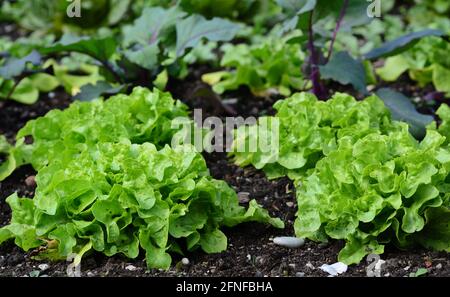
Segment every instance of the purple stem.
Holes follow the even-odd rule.
[[[313,18],[313,10],[310,15],[309,24],[309,33],[308,48],[310,52],[309,65],[310,63],[310,80],[312,81],[313,89],[313,93],[320,99],[325,99],[327,94],[327,93],[320,79],[320,74],[318,65],[319,61],[319,57],[318,56],[314,44]]]
[[[343,5],[341,9],[340,14],[338,18],[336,26],[333,32],[333,35],[329,49],[328,54],[326,61],[328,62],[331,57],[333,50],[334,44],[341,25],[346,13],[347,8],[349,3],[349,0],[344,0]]]

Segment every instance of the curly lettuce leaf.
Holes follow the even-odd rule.
[[[137,258],[140,247],[146,251],[146,258],[149,268],[167,269],[171,263],[171,257],[168,252],[174,240],[189,250],[200,248],[208,254],[224,251],[227,245],[226,237],[220,230],[220,226],[232,226],[245,222],[254,221],[271,224],[280,228],[284,226],[281,220],[272,218],[253,200],[248,210],[240,206],[236,193],[224,182],[211,178],[203,158],[193,147],[179,147],[175,149],[166,146],[158,151],[155,145],[149,143],[139,144],[124,143],[100,143],[91,147],[86,147],[74,158],[55,157],[48,166],[40,169],[36,177],[37,187],[34,199],[19,198],[16,193],[6,200],[14,212],[11,224],[0,229],[0,241],[14,238],[17,245],[25,250],[40,246],[45,247],[45,242],[54,242],[54,246],[45,249],[53,249],[53,256],[64,257],[72,253],[84,253],[92,249],[110,256],[120,253],[130,258]]]

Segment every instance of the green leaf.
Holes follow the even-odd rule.
[[[286,10],[291,13],[295,13],[297,15],[304,14],[302,13],[308,12],[314,9],[317,3],[317,0],[302,0],[298,1],[286,0],[276,0],[277,4]]]
[[[160,50],[157,43],[153,43],[155,44],[144,46],[143,48],[136,50],[126,50],[125,55],[130,61],[144,68],[149,70],[153,70],[158,67],[158,57]]]
[[[73,97],[74,100],[86,101],[90,101],[98,98],[105,94],[110,95],[114,95],[120,92],[124,87],[123,85],[118,86],[114,86],[104,81],[100,81],[95,84],[96,85],[90,84],[84,85],[81,89],[80,93]]]
[[[381,88],[376,93],[383,101],[386,105],[391,111],[394,119],[407,122],[409,125],[410,132],[416,137],[420,139],[425,135],[425,127],[434,120],[432,116],[420,114],[416,109],[411,100],[402,94],[391,89],[385,88]]]
[[[136,43],[143,45],[149,45],[158,44],[160,40],[166,38],[167,32],[187,14],[174,7],[169,9],[164,9],[160,7],[146,7],[143,11],[141,16],[134,21],[133,25],[125,26],[123,28],[123,36],[124,38],[123,43],[125,47],[129,46]]]
[[[388,81],[394,81],[398,79],[403,73],[407,71],[410,67],[407,60],[406,60],[404,56],[400,55],[396,55],[398,56],[389,57],[387,58],[383,67],[377,69],[376,72],[383,80]]]
[[[124,16],[128,10],[129,6],[130,6],[131,0],[111,0],[110,8],[111,8],[108,15],[108,24],[110,25],[114,25],[118,23]]]
[[[179,57],[185,54],[186,49],[194,47],[204,38],[210,41],[230,41],[242,27],[237,24],[227,20],[219,18],[214,18],[210,20],[206,20],[204,17],[197,15],[193,15],[182,20],[176,24],[177,39],[176,44],[176,56]]]
[[[113,37],[99,38],[78,37],[66,34],[62,37],[60,41],[51,46],[39,49],[42,54],[48,54],[66,52],[76,52],[80,53],[85,54],[99,61],[106,61],[116,52],[117,44]]]
[[[14,100],[23,104],[34,104],[39,98],[39,89],[35,87],[35,86],[30,78],[26,77],[19,82],[12,93],[10,99]],[[6,98],[14,88],[15,82],[11,80],[4,83],[0,92],[0,96]]]
[[[0,148],[15,157],[20,163],[31,163],[37,171],[36,179],[37,187],[33,199],[19,199],[16,194],[7,200],[12,209],[12,219],[10,224],[0,230],[0,243],[13,238],[18,246],[26,250],[37,247],[43,247],[47,241],[54,245],[39,254],[39,258],[60,259],[73,252],[78,253],[74,262],[79,263],[84,254],[93,250],[110,256],[120,253],[130,258],[136,258],[139,254],[139,245],[145,250],[148,268],[169,269],[172,260],[169,252],[182,251],[180,241],[186,241],[188,251],[200,247],[208,253],[223,251],[226,247],[226,237],[218,228],[251,221],[282,227],[282,222],[269,216],[268,212],[253,201],[247,209],[239,205],[237,194],[223,181],[216,180],[211,177],[202,155],[191,145],[169,146],[173,137],[181,128],[173,127],[173,119],[185,118],[190,127],[191,122],[187,117],[186,107],[180,102],[174,100],[169,93],[136,87],[130,95],[119,94],[104,101],[100,99],[87,102],[75,102],[65,110],[53,110],[43,117],[30,121],[17,135],[17,147],[12,148],[4,139],[0,140]],[[33,138],[33,144],[25,144],[24,139],[27,135]]]
[[[444,32],[440,30],[429,29],[408,34],[391,41],[387,42],[380,47],[373,50],[366,54],[364,58],[370,60],[383,57],[387,57],[396,55],[401,53],[407,50],[413,46],[421,39],[424,37],[433,36],[445,36]]]
[[[359,61],[354,59],[346,52],[339,52],[332,56],[329,62],[325,65],[320,67],[320,73],[322,78],[327,79],[331,79],[345,85],[350,83],[355,89],[364,94],[367,94],[366,85],[366,77],[364,68],[363,64]]]
[[[36,73],[38,74],[34,74],[29,77],[34,87],[40,91],[46,93],[52,91],[57,88],[60,84],[60,83],[57,78],[53,76],[46,73]]]
[[[415,272],[410,273],[410,277],[419,277],[427,274],[428,272],[429,271],[425,268],[420,268],[414,273]]]
[[[433,83],[437,91],[442,92],[446,92],[444,93],[450,94],[450,70],[447,68],[441,65],[437,64],[435,64],[433,68]]]
[[[33,50],[30,54],[22,58],[15,58],[13,57],[6,60],[3,66],[0,67],[0,77],[7,79],[12,79],[22,74],[26,69],[27,64],[31,64],[36,66],[41,63],[41,56],[38,52]]]
[[[201,238],[199,243],[203,250],[207,253],[218,253],[223,251],[226,250],[227,246],[227,239],[224,233],[217,229],[211,232],[207,232],[201,235]]]
[[[450,210],[445,207],[440,207],[436,208],[429,208],[425,213],[426,224],[424,229],[419,233],[417,234],[416,239],[421,245],[427,248],[439,251],[450,251]]]

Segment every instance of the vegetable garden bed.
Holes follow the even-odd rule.
[[[279,175],[279,170],[258,165],[253,159],[241,167],[233,163],[233,159],[227,153],[219,152],[208,153],[202,152],[212,179],[225,181],[236,193],[240,205],[249,208],[249,201],[253,199],[274,218],[280,218],[285,224],[285,229],[278,229],[270,225],[242,220],[242,224],[232,227],[225,224],[219,228],[228,239],[228,245],[225,251],[217,253],[204,253],[209,248],[204,246],[193,251],[184,252],[184,256],[171,252],[172,260],[168,269],[157,269],[148,264],[152,260],[142,252],[143,245],[141,237],[141,251],[136,259],[111,252],[116,255],[108,256],[100,252],[88,253],[82,257],[81,270],[83,276],[329,276],[319,268],[324,264],[332,264],[338,261],[338,255],[345,245],[345,240],[331,240],[327,243],[314,242],[308,238],[303,246],[292,249],[273,244],[274,237],[296,235],[294,224],[298,216],[296,195],[305,180],[300,183],[292,176],[304,173],[301,168],[287,169],[284,165],[282,177],[271,179],[271,174]],[[185,103],[189,111],[200,108],[205,116],[216,116],[223,120],[228,116],[256,117],[275,116],[283,108],[275,105],[278,100],[288,98],[300,89],[294,78],[305,74],[295,72],[301,70],[310,75],[310,80],[301,81],[301,85],[312,91],[319,97],[324,95],[320,89],[325,86],[327,99],[337,92],[348,93],[360,102],[370,102],[365,93],[368,89],[375,91],[385,90],[385,93],[377,93],[390,109],[389,114],[401,113],[397,116],[409,123],[413,134],[418,133],[418,139],[423,138],[426,124],[435,119],[440,124],[441,120],[436,114],[436,110],[448,100],[450,96],[441,90],[443,82],[428,81],[423,85],[417,81],[418,73],[436,70],[406,69],[392,80],[394,70],[387,68],[386,63],[380,75],[385,79],[373,84],[367,82],[361,87],[359,80],[351,77],[349,82],[332,73],[336,70],[321,68],[322,77],[319,81],[310,70],[300,69],[297,64],[292,74],[287,69],[290,83],[272,86],[270,80],[263,83],[243,80],[238,84],[221,71],[236,67],[234,54],[239,53],[241,59],[247,54],[246,50],[233,48],[241,43],[239,38],[218,37],[205,36],[206,39],[230,44],[220,50],[216,47],[212,53],[218,53],[217,59],[229,57],[230,64],[225,63],[203,62],[200,57],[193,63],[183,61],[182,70],[177,69],[174,75],[165,73],[168,82],[163,83],[165,91]],[[161,77],[161,73],[153,71],[147,76],[145,71],[158,68],[160,61],[153,65],[140,65],[135,78],[117,78],[117,67],[112,69],[107,59],[97,58],[110,73],[105,75],[107,85],[101,88],[90,89],[88,84],[79,86],[61,84],[49,91],[39,90],[38,101],[28,105],[17,102],[21,100],[0,100],[0,135],[4,135],[10,143],[14,143],[18,132],[31,120],[41,117],[55,109],[66,110],[74,100],[90,101],[101,94],[108,98],[117,93],[131,94],[134,86],[143,86],[151,89],[153,85],[158,85],[161,81],[152,81],[147,78]],[[387,243],[381,256],[385,262],[381,271],[381,276],[450,276],[450,257],[446,251],[435,251],[416,246],[401,250]],[[25,252],[15,244],[13,240],[6,240],[0,246],[0,276],[66,276],[68,264],[64,259],[65,255],[57,261],[46,259],[37,260],[41,253],[52,249],[48,246],[31,244],[30,249]],[[43,199],[36,191],[36,175],[53,161],[49,160],[41,164],[32,166],[26,162],[11,173],[0,183],[0,227],[8,226],[11,222],[11,207],[5,200],[16,192],[22,198]],[[10,21],[0,24],[0,34],[14,41],[21,36],[26,36],[30,33]],[[373,261],[365,258],[350,266],[343,276],[366,276],[368,267]],[[308,40],[297,36],[291,36],[289,41],[279,48],[271,51],[286,50],[287,55],[301,48]],[[141,41],[132,37],[122,50],[129,51],[126,57],[136,64],[145,62],[132,52]],[[61,49],[57,42],[42,51],[58,61],[60,52],[71,52],[70,48]],[[336,47],[343,53],[349,33],[344,30],[342,39],[336,39]],[[28,146],[39,141],[34,127],[24,140]],[[324,67],[332,65],[334,55],[330,55],[329,65],[322,61],[310,61],[311,65]],[[128,25],[135,24],[134,28],[123,29],[132,36],[139,27],[139,20],[134,23],[128,20]],[[412,105],[401,105],[409,98],[414,98],[414,111],[402,113]],[[350,60],[345,67],[360,67],[354,63],[360,61],[349,56]],[[448,233],[443,229],[440,241],[449,243]],[[397,1],[398,7],[409,8],[411,4],[407,1]],[[132,144],[142,145],[144,136],[139,135],[137,141],[130,138]],[[400,104],[392,103],[400,93],[406,96]],[[0,164],[5,164],[8,159],[8,153],[0,154]],[[25,71],[10,79],[19,80],[29,75]],[[307,54],[299,60],[291,63],[306,64]],[[183,52],[196,47],[192,45],[177,50]],[[383,110],[374,120],[379,121],[385,115]],[[14,234],[14,238],[28,239],[23,235]],[[157,12],[148,10],[145,14],[149,17]],[[76,69],[64,75],[78,75]],[[72,91],[78,88],[78,97],[74,97],[75,92],[70,93],[70,86]],[[37,177],[38,185],[44,185],[45,181]],[[391,13],[396,16],[399,8],[394,7]],[[48,146],[48,158],[50,158],[53,147]],[[251,43],[247,34],[242,43]],[[57,67],[45,72],[54,75]],[[49,236],[61,245],[62,239]],[[74,252],[84,255],[77,245]],[[357,41],[371,41],[370,36]],[[13,99],[14,90],[6,94]],[[341,9],[336,9],[338,22]],[[236,30],[229,24],[223,22],[222,26],[229,25],[231,30]],[[82,63],[99,65],[89,60]],[[352,72],[350,68],[346,68],[341,72]],[[384,63],[383,58],[373,63]],[[268,218],[264,216],[263,222],[269,222]],[[241,69],[246,69],[247,65],[240,65]],[[237,162],[239,164],[239,155],[235,155]],[[263,56],[262,61],[271,57]],[[425,75],[421,79],[425,80],[429,77]],[[312,124],[308,129],[316,129]],[[108,230],[104,238],[112,232]],[[341,56],[342,61],[348,57]],[[158,262],[152,266],[162,265]],[[165,143],[161,142],[160,150]],[[228,219],[236,220],[236,216]],[[141,23],[146,17],[141,17]],[[340,149],[346,149],[343,144]],[[248,157],[243,153],[243,159]],[[302,1],[307,3],[316,1]],[[131,253],[128,249],[124,253]],[[168,42],[162,39],[161,43]],[[298,110],[304,107],[299,105]],[[210,17],[206,11],[205,16]],[[450,11],[448,6],[447,15]]]

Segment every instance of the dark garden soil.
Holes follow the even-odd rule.
[[[215,178],[227,181],[240,194],[243,205],[250,199],[255,199],[273,215],[282,218],[286,224],[286,230],[279,230],[259,224],[243,224],[232,229],[223,229],[228,238],[228,250],[219,254],[207,255],[200,251],[188,254],[189,265],[182,265],[180,256],[174,254],[172,267],[169,271],[147,270],[142,254],[137,260],[131,260],[121,256],[107,257],[97,253],[85,256],[81,268],[82,276],[307,276],[328,276],[318,268],[323,264],[331,264],[337,262],[337,255],[344,243],[335,240],[327,244],[319,244],[307,241],[305,245],[297,249],[289,249],[275,245],[271,240],[276,236],[294,236],[293,225],[296,210],[295,191],[291,182],[286,179],[269,181],[262,172],[251,168],[242,169],[232,164],[225,153],[204,154],[211,172]],[[229,93],[221,100],[198,78],[204,73],[212,70],[198,65],[185,80],[170,80],[168,88],[175,98],[182,99],[191,109],[202,108],[203,117],[212,116],[222,117],[236,115],[245,117],[275,114],[272,106],[278,97],[256,98],[245,88]],[[422,249],[402,251],[386,246],[386,251],[381,257],[386,262],[382,268],[382,276],[406,276],[420,268],[428,268],[428,276],[450,276],[450,256],[446,253],[431,252]],[[36,104],[28,106],[9,101],[0,101],[0,132],[13,142],[16,133],[29,120],[43,115],[53,108],[63,109],[70,104],[71,100],[63,90],[42,96]],[[22,252],[12,241],[0,246],[0,276],[67,276],[67,262],[42,262],[33,260],[36,251]],[[34,179],[35,171],[29,166],[24,166],[0,184],[0,227],[9,223],[11,216],[10,208],[5,202],[6,197],[16,192],[23,197],[33,197],[35,188]],[[432,115],[440,100],[439,94],[435,94],[428,88],[418,88],[404,75],[400,80],[391,86],[411,97],[425,97],[432,94],[428,101],[438,101],[430,106],[425,99],[419,102],[419,111]],[[14,24],[0,24],[0,35],[9,35],[13,40],[24,35]],[[361,264],[350,266],[344,276],[365,276],[368,264],[364,260]],[[349,92],[353,95],[358,95],[348,89],[338,85],[329,88],[333,91]]]
[[[229,246],[227,251],[219,254],[207,255],[200,251],[188,254],[189,265],[182,265],[181,256],[174,255],[172,268],[168,271],[152,270],[148,271],[142,254],[137,260],[131,260],[121,256],[107,257],[97,253],[84,257],[81,269],[83,276],[307,276],[328,276],[318,268],[323,264],[331,264],[337,262],[337,254],[344,244],[336,240],[328,244],[319,244],[307,241],[305,245],[297,249],[289,249],[275,245],[271,240],[276,236],[294,236],[293,221],[295,217],[296,207],[294,188],[288,179],[269,181],[262,172],[251,168],[242,169],[232,164],[225,153],[204,154],[211,172],[215,178],[227,181],[240,195],[242,204],[248,203],[248,198],[255,199],[273,215],[282,218],[286,223],[286,230],[279,230],[259,224],[247,223],[231,229],[223,229],[227,236]],[[223,97],[228,105],[219,104],[205,85],[200,82],[198,78],[205,70],[200,68],[183,81],[171,80],[168,88],[176,98],[180,98],[188,104],[190,108],[203,108],[204,117],[212,115],[225,116],[232,114],[244,116],[254,116],[273,113],[271,106],[277,98],[254,98],[245,88]],[[420,268],[428,268],[428,276],[450,276],[450,256],[446,253],[432,252],[420,249],[405,251],[400,251],[392,247],[387,247],[385,253],[380,257],[387,262],[382,268],[382,276],[406,276]],[[0,276],[66,276],[67,262],[50,263],[32,260],[35,251],[23,252],[11,242],[0,245]],[[52,98],[46,96],[30,107],[9,101],[0,103],[0,134],[5,134],[12,141],[16,132],[30,119],[40,116],[54,108],[64,108],[70,104],[70,99],[62,92],[56,92]],[[0,226],[7,224],[10,219],[10,209],[5,203],[5,198],[16,191],[23,197],[33,197],[35,186],[33,177],[35,173],[31,167],[27,166],[21,168],[6,180],[0,184]],[[344,276],[365,276],[367,264],[364,260],[361,264],[350,266]]]

